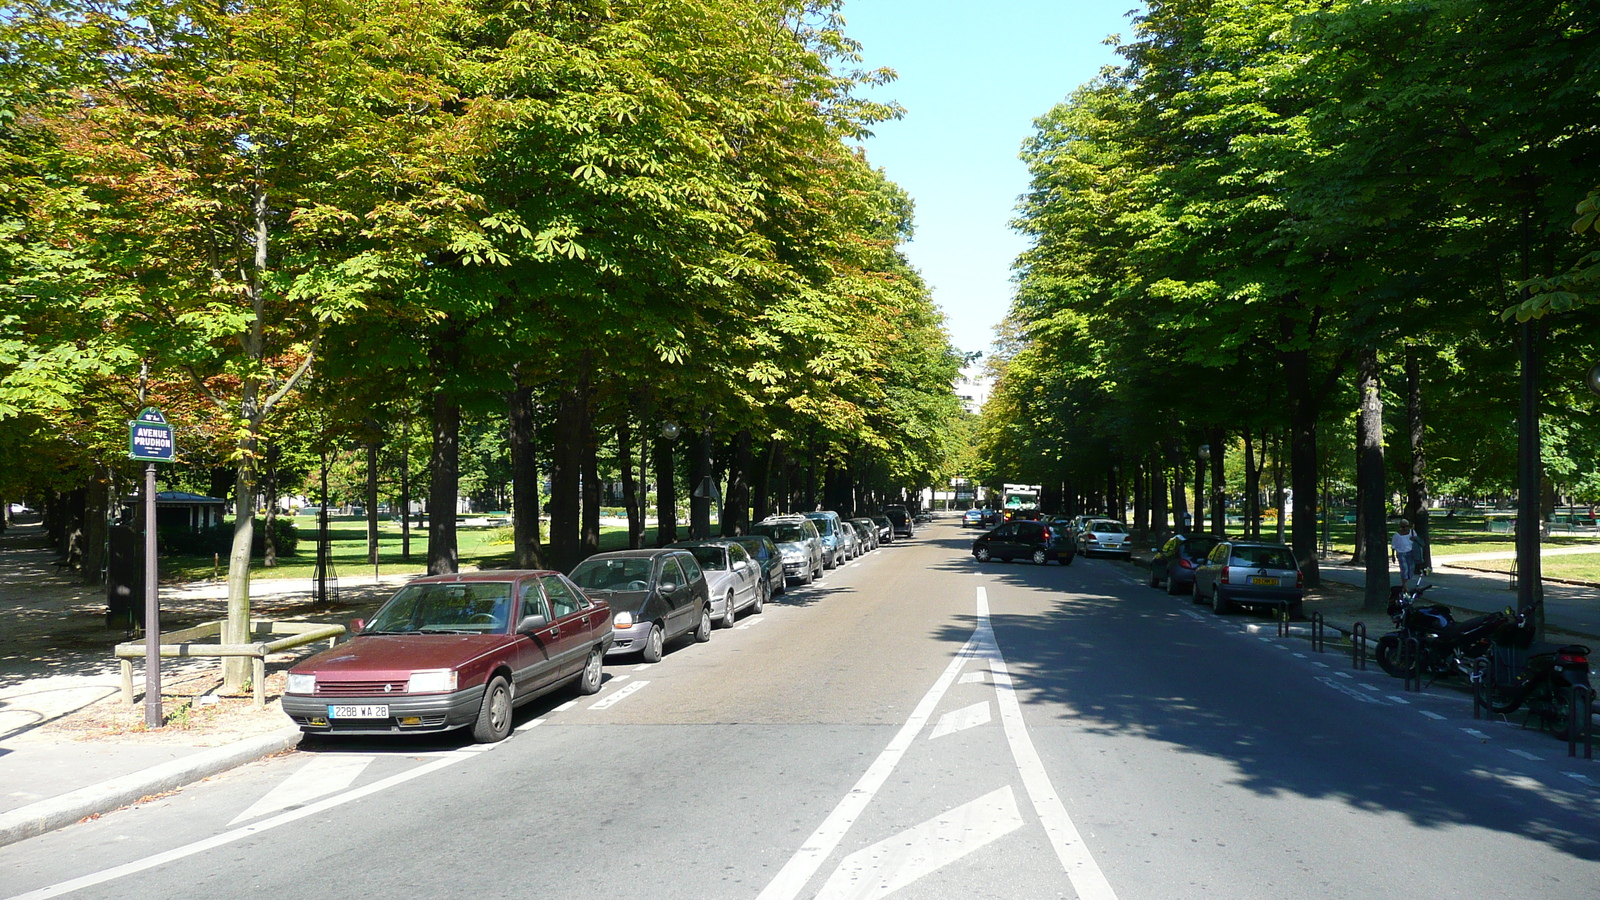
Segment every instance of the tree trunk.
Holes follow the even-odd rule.
[[[1206,533],[1206,509],[1207,503],[1206,480],[1207,476],[1206,467],[1207,463],[1196,454],[1193,472],[1193,493],[1192,497],[1193,509],[1193,533],[1198,534]]]
[[[725,498],[721,516],[721,533],[725,536],[736,536],[748,534],[750,530],[750,473],[753,463],[751,434],[748,430],[741,430],[736,434],[730,461]]]
[[[1390,582],[1386,544],[1386,481],[1383,434],[1383,409],[1377,352],[1373,346],[1362,350],[1358,380],[1360,399],[1359,433],[1360,451],[1358,482],[1362,489],[1361,509],[1364,519],[1362,529],[1367,545],[1363,610],[1370,613],[1383,612],[1387,607]]]
[[[1356,448],[1356,470],[1358,474],[1356,488],[1356,518],[1351,565],[1356,566],[1364,565],[1367,553],[1367,539],[1365,527],[1366,520],[1365,509],[1365,486],[1360,474],[1363,463],[1363,452],[1361,424],[1362,420],[1358,417]],[[1358,384],[1358,402],[1361,401]],[[1327,514],[1331,516],[1331,508]]]
[[[642,528],[642,512],[633,463],[633,435],[630,418],[630,411],[625,408],[616,427],[617,445],[617,461],[622,480],[623,504],[627,520],[628,545],[629,549],[638,549],[636,535]]]
[[[1147,540],[1150,533],[1149,496],[1145,464],[1141,461],[1135,465],[1133,477],[1134,530],[1142,540]]]
[[[1212,534],[1220,540],[1226,537],[1226,484],[1225,467],[1226,449],[1225,442],[1226,432],[1219,426],[1211,429],[1209,434],[1211,450],[1211,510]]]
[[[551,459],[551,489],[549,502],[551,514],[549,544],[551,565],[568,572],[579,560],[582,505],[580,481],[583,462],[583,400],[577,386],[566,386],[558,395]]]
[[[1292,547],[1303,572],[1306,586],[1313,587],[1320,584],[1318,549],[1317,495],[1319,470],[1317,423],[1319,408],[1312,390],[1309,350],[1303,348],[1280,352],[1290,409],[1290,480],[1293,494]]]
[[[250,642],[250,578],[249,573],[253,536],[254,508],[253,462],[259,421],[246,420],[246,430],[238,441],[240,463],[236,471],[234,490],[235,519],[228,571],[228,614],[221,638],[224,644],[245,644]],[[224,661],[224,691],[231,694],[243,691],[251,677],[250,659],[243,657],[226,657]],[[254,411],[257,387],[253,379],[247,379],[242,387],[243,408]]]
[[[586,355],[584,369],[579,382],[581,425],[581,515],[578,558],[571,561],[564,570],[599,551],[601,484],[598,467],[598,434],[594,423],[593,404]]]
[[[1181,445],[1176,441],[1169,443],[1168,456],[1173,474],[1170,484],[1171,492],[1171,502],[1174,530],[1188,535],[1191,531],[1185,521],[1189,516],[1184,490],[1185,473]]]
[[[1152,508],[1151,513],[1151,535],[1158,540],[1164,540],[1168,533],[1169,523],[1168,497],[1164,466],[1159,452],[1150,455],[1147,461],[1147,470],[1150,482],[1149,487]]]
[[[433,395],[431,424],[432,444],[430,459],[430,475],[428,535],[428,575],[454,574],[459,568],[456,522],[456,512],[459,483],[459,450],[460,408],[443,390],[436,390]]]
[[[1407,481],[1407,499],[1405,517],[1411,522],[1413,536],[1420,549],[1420,565],[1431,569],[1431,552],[1427,501],[1426,462],[1423,444],[1425,438],[1421,389],[1419,352],[1415,345],[1407,344],[1405,370],[1407,386],[1407,428],[1410,463]]]
[[[537,442],[538,438],[532,387],[520,384],[508,393],[508,442],[511,460],[512,494],[513,564],[517,568],[543,568],[539,547],[541,538]]]
[[[645,540],[648,499],[648,464],[651,442],[644,430],[641,423],[637,467],[637,480],[639,487],[639,496],[637,500],[638,512],[638,521],[630,523],[629,549],[644,549]]]
[[[756,462],[751,478],[752,500],[752,522],[760,522],[772,513],[771,494],[771,482],[774,463],[779,451],[779,442],[770,440],[765,442],[756,455]]]
[[[1520,358],[1521,400],[1519,421],[1516,553],[1518,608],[1529,612],[1533,620],[1537,638],[1543,640],[1544,619],[1541,558],[1541,498],[1542,466],[1539,427],[1539,396],[1538,369],[1540,362],[1540,328],[1534,320],[1522,324],[1520,330]]]
[[[366,513],[368,564],[373,568],[375,577],[378,573],[379,557],[378,479],[378,445],[374,442],[366,446],[366,456],[367,470],[365,498],[366,502]]]
[[[1260,470],[1255,456],[1252,429],[1246,428],[1243,432],[1243,445],[1245,468],[1245,506],[1246,536],[1256,539],[1260,539]]]
[[[657,487],[657,532],[656,546],[661,547],[677,541],[677,517],[674,442],[664,439],[652,441],[655,455],[654,464]]]
[[[409,515],[411,502],[411,488],[409,470],[410,451],[409,432],[410,410],[402,418],[402,437],[400,451],[400,502],[402,541],[401,560],[408,564],[411,560],[411,524]]]
[[[1285,439],[1281,432],[1275,435],[1275,446],[1273,454],[1274,506],[1277,512],[1275,524],[1275,540],[1280,544],[1285,542],[1285,526],[1288,512],[1285,508],[1284,470],[1283,462]]]
[[[85,501],[82,532],[81,579],[83,584],[96,585],[103,581],[102,574],[106,564],[106,553],[108,538],[108,519],[111,503],[111,472],[105,465],[97,463],[93,474],[85,490]]]
[[[703,539],[711,537],[712,483],[712,437],[709,429],[696,429],[689,438],[690,539]]]
[[[279,449],[274,441],[265,450],[265,468],[262,479],[265,510],[263,539],[264,549],[263,567],[268,569],[277,567],[278,550],[276,535],[276,524],[278,517],[278,471]]]

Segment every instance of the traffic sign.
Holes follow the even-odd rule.
[[[153,408],[145,408],[137,419],[129,422],[129,455],[130,459],[152,462],[171,462],[175,455],[174,431],[159,411]]]

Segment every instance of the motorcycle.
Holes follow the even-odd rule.
[[[1553,650],[1532,655],[1523,669],[1508,685],[1490,683],[1485,691],[1489,708],[1496,713],[1504,714],[1514,712],[1525,704],[1560,740],[1572,739],[1583,732],[1585,723],[1573,715],[1573,694],[1581,685],[1588,700],[1588,713],[1593,714],[1593,694],[1589,679],[1588,647],[1580,645],[1566,645]]]
[[[1480,661],[1489,654],[1493,644],[1512,642],[1528,627],[1523,618],[1508,610],[1457,622],[1446,605],[1423,603],[1426,591],[1433,587],[1419,576],[1411,586],[1403,585],[1393,591],[1388,612],[1397,629],[1379,638],[1375,653],[1379,665],[1389,675],[1400,678],[1426,674],[1434,678],[1457,674],[1472,677]]]

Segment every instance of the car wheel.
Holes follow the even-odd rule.
[[[816,581],[821,579],[824,577],[826,565],[820,562],[813,571],[811,581]]]
[[[1226,598],[1220,586],[1220,585],[1213,586],[1211,601],[1213,611],[1218,615],[1225,615],[1230,611],[1232,604]]]
[[[479,743],[494,743],[505,739],[510,734],[512,718],[511,694],[509,684],[503,676],[496,676],[488,683],[472,732],[474,740]]]
[[[751,605],[750,610],[752,615],[761,614],[768,596],[768,587],[764,580],[758,583],[755,598]]]
[[[1151,567],[1148,583],[1150,587],[1161,587],[1162,581],[1159,572],[1155,567]]]
[[[1191,599],[1193,603],[1198,604],[1205,602],[1205,598],[1200,589],[1198,578],[1191,585]]]
[[[1167,594],[1174,596],[1180,594],[1182,590],[1177,581],[1169,575],[1166,579],[1165,585]]]
[[[724,616],[720,624],[722,628],[731,628],[736,624],[737,616],[737,611],[734,593],[730,589],[725,598],[725,611]]]
[[[1031,561],[1036,565],[1045,565],[1048,561],[1047,553],[1042,549],[1035,549],[1031,555]]]
[[[641,653],[643,661],[647,663],[655,663],[660,661],[664,654],[664,633],[662,627],[659,623],[654,623],[648,635]]]
[[[600,690],[602,683],[603,650],[599,647],[595,647],[591,650],[578,684],[578,692],[583,695],[591,695],[596,693]]]
[[[699,622],[693,634],[694,640],[700,643],[708,642],[711,638],[712,628],[712,622],[709,604],[702,607]]]
[[[1058,564],[1065,566],[1070,566],[1076,557],[1076,552],[1069,552],[1065,557],[1058,556]]]
[[[990,550],[986,547],[980,546],[974,550],[974,555],[978,562],[983,563],[989,562],[991,558]]]

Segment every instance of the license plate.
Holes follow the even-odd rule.
[[[1279,578],[1254,576],[1250,578],[1250,583],[1254,585],[1277,586],[1279,583]]]
[[[389,717],[389,707],[385,705],[334,705],[328,707],[328,716],[331,720],[335,718],[350,719],[381,719]]]

